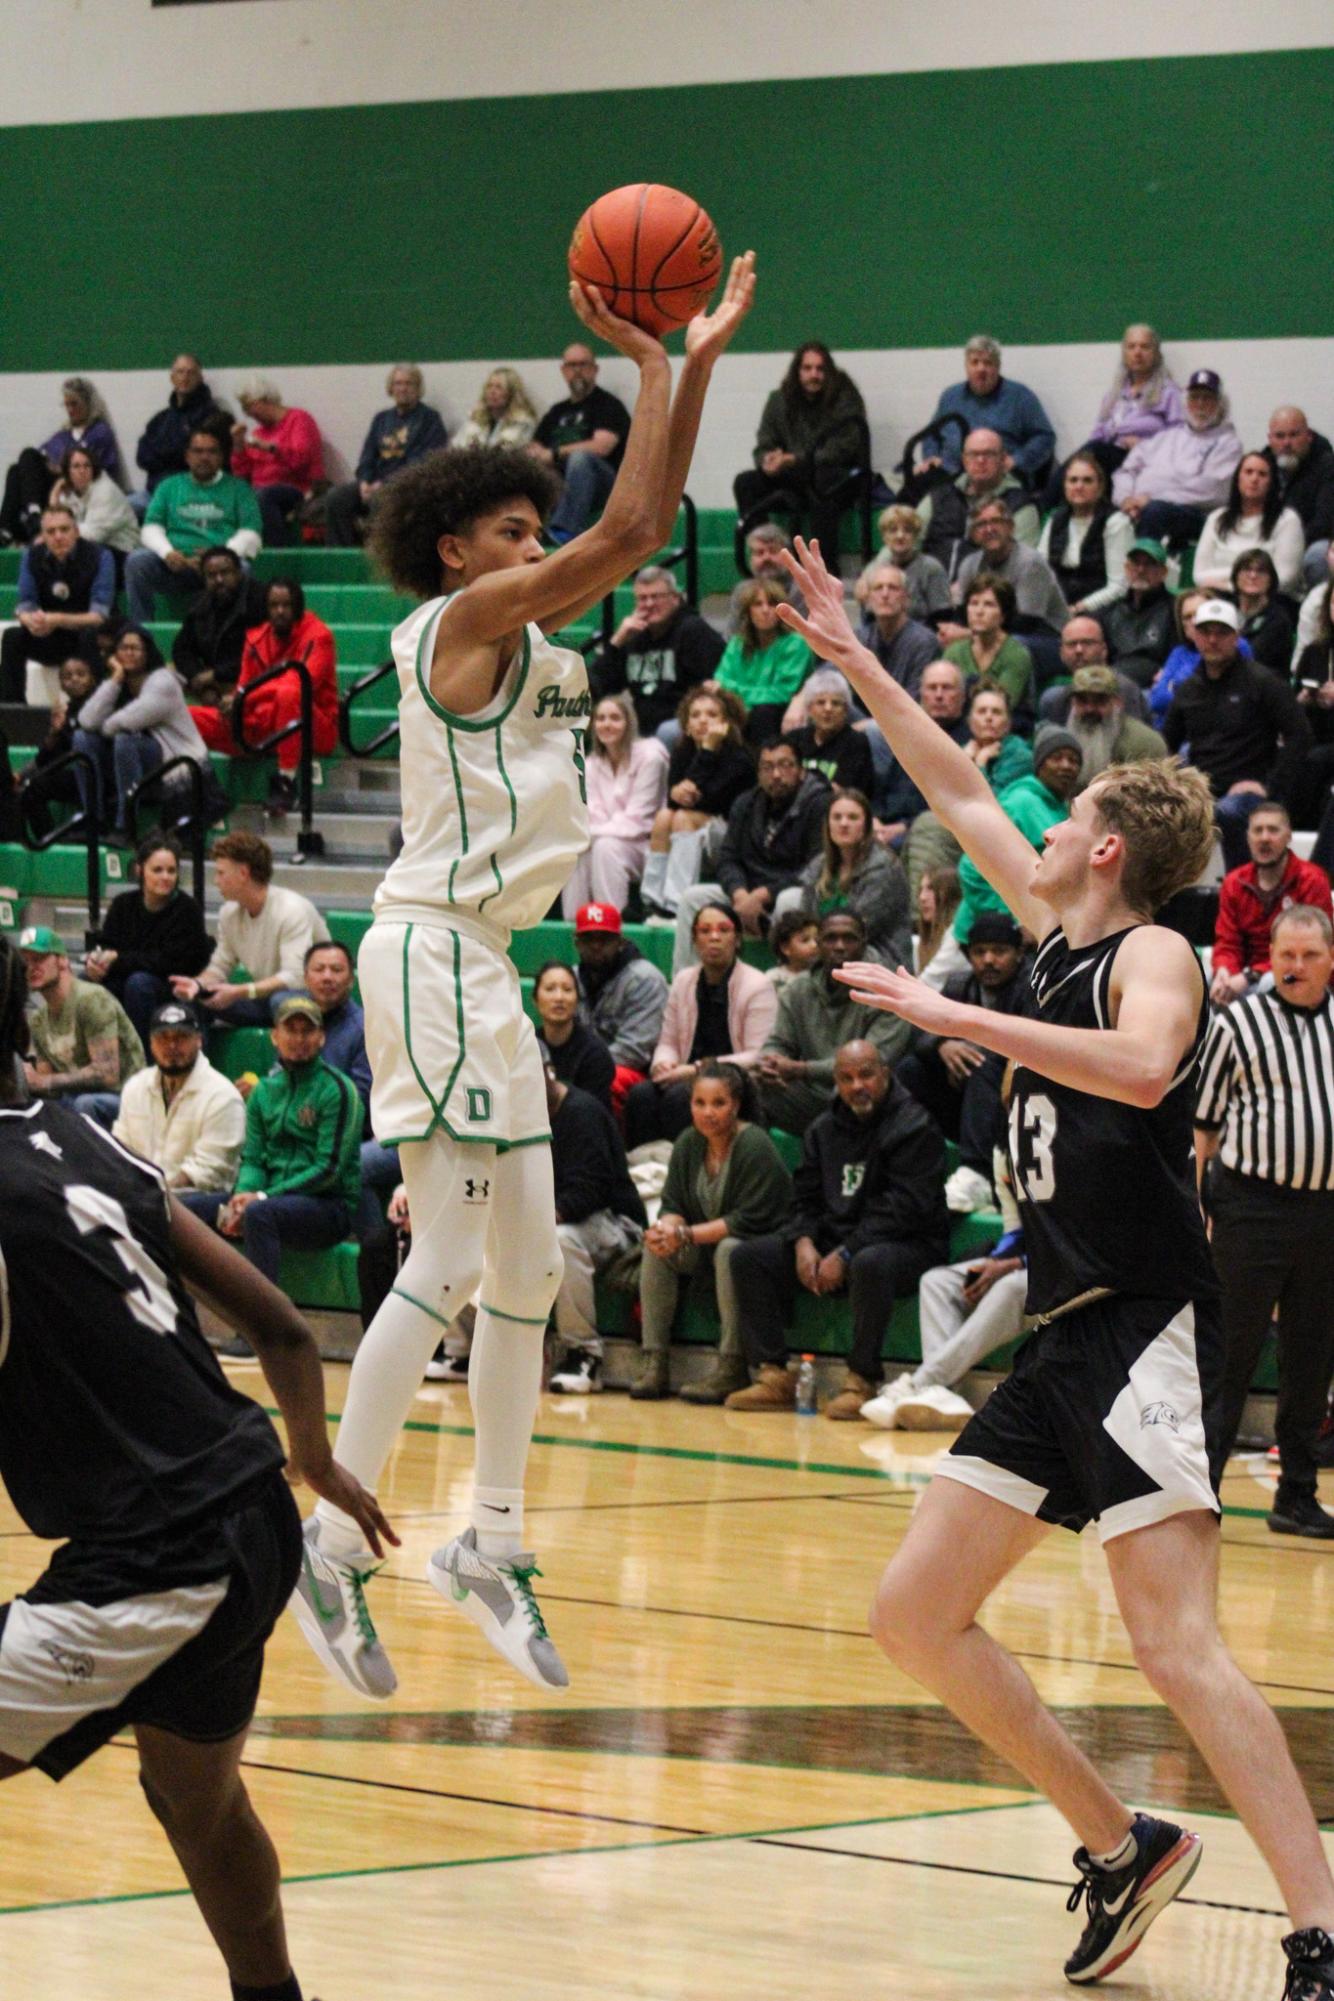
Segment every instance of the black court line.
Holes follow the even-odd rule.
[[[832,1854],[848,1859],[858,1859],[896,1866],[1020,1883],[1069,1891],[1069,1881],[961,1864],[954,1864],[905,1856],[896,1856],[762,1835],[750,1837],[752,1844],[791,1850],[807,1855]],[[1261,1907],[1183,1896],[1172,1901],[1182,1905],[1246,1915],[1261,1915],[1271,1918],[1286,1918],[1286,1912],[1268,1907]]]
[[[695,1498],[671,1498],[637,1501],[611,1501],[599,1503],[539,1504],[525,1502],[524,1517],[574,1513],[744,1506],[749,1505],[806,1505],[812,1502],[849,1500],[857,1497],[831,1493],[787,1494],[775,1495],[714,1496]],[[446,1519],[457,1517],[461,1511],[456,1508],[426,1511],[392,1510],[392,1521]]]
[[[532,1802],[521,1802],[352,1774],[329,1772],[244,1758],[240,1762],[243,1768],[306,1778],[317,1781],[489,1806],[522,1813],[532,1813],[581,1821],[700,1838],[711,1831],[643,1819],[623,1817]],[[132,1750],[137,1748],[132,1742],[114,1739],[112,1748]]]

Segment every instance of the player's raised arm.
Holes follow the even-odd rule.
[[[1202,998],[1201,974],[1192,948],[1178,933],[1145,924],[1127,935],[1117,952],[1110,989],[1112,1025],[1107,1028],[1072,1027],[953,1001],[904,970],[869,962],[848,964],[833,973],[858,1002],[892,1013],[937,1036],[967,1041],[1013,1060],[1057,1084],[1146,1110],[1159,1104],[1177,1078],[1196,1034]]]
[[[671,402],[665,460],[653,499],[656,517],[647,554],[654,554],[670,537],[688,476],[713,367],[734,336],[753,303],[755,288],[755,254],[751,250],[734,259],[722,299],[715,312],[697,315],[686,325],[685,361]],[[607,586],[598,586],[580,597],[567,600],[555,614],[539,620],[548,630],[555,630],[570,623],[597,602],[627,573],[622,567]],[[562,560],[606,523],[606,512],[600,522],[560,552]],[[626,464],[624,460],[616,487],[625,476]]]
[[[374,1554],[383,1556],[382,1540],[397,1545],[399,1540],[374,1499],[332,1456],[324,1410],[324,1381],[318,1349],[308,1326],[285,1295],[174,1198],[170,1203],[172,1244],[181,1276],[195,1290],[207,1298],[225,1320],[251,1342],[286,1423],[292,1474],[358,1521]]]
[[[671,384],[670,362],[660,340],[610,312],[594,289],[571,282],[570,295],[575,312],[592,333],[633,360],[640,370],[639,390],[620,467],[602,515],[590,527],[544,558],[496,568],[464,582],[439,621],[435,652],[437,663],[449,655],[457,662],[462,650],[495,644],[534,622],[552,630],[604,595],[659,547],[657,524],[667,465]],[[449,561],[450,551],[442,545],[442,565]]]
[[[843,671],[882,730],[905,771],[1020,923],[1040,939],[1054,923],[1052,912],[1028,893],[1035,865],[1034,849],[1003,812],[981,771],[858,641],[845,612],[841,581],[827,570],[818,546],[797,538],[795,557],[784,551],[783,560],[802,590],[808,609],[804,618],[789,604],[778,606],[778,619],[805,639],[815,653]]]

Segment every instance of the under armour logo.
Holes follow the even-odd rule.
[[[1175,1432],[1179,1432],[1181,1425],[1181,1419],[1178,1413],[1166,1402],[1156,1402],[1146,1407],[1141,1413],[1140,1425],[1141,1429],[1163,1424],[1167,1425]]]
[[[483,1203],[489,1199],[489,1179],[475,1179],[470,1177],[465,1180],[465,1201],[471,1203]]]

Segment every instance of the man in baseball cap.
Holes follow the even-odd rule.
[[[1241,439],[1229,421],[1220,375],[1208,368],[1198,368],[1189,376],[1185,394],[1185,423],[1173,425],[1137,442],[1113,477],[1113,502],[1135,523],[1138,533],[1158,538],[1177,550],[1199,538],[1207,512],[1226,503],[1232,477],[1242,457]]]
[[[669,990],[664,975],[623,934],[621,912],[605,902],[582,905],[575,917],[576,978],[584,1019],[609,1047],[615,1067],[611,1092],[613,1110],[619,1115],[629,1090],[647,1077],[652,1055],[659,1038]]]
[[[960,1163],[945,1184],[946,1202],[953,1211],[963,1213],[992,1204],[992,1161],[1005,1062],[971,1043],[915,1031],[912,1052],[896,1067],[896,1079],[930,1112],[947,1136],[958,1142]],[[968,969],[950,974],[943,988],[949,998],[1005,1013],[1021,1013],[1028,1003],[1028,970],[1022,932],[1006,908],[987,908],[972,915],[963,943]]]
[[[1079,744],[1082,762],[1076,793],[1085,789],[1091,780],[1113,763],[1132,762],[1164,757],[1168,754],[1163,738],[1145,723],[1127,715],[1118,672],[1108,665],[1092,664],[1078,668],[1072,679],[1068,728]]]
[[[1193,621],[1200,664],[1176,689],[1162,731],[1169,749],[1175,753],[1188,744],[1190,761],[1208,775],[1215,797],[1215,815],[1222,837],[1227,868],[1242,866],[1248,859],[1245,827],[1255,798],[1284,799],[1297,770],[1314,740],[1311,725],[1288,683],[1268,669],[1242,657],[1239,650],[1240,613],[1226,598],[1207,598],[1198,606]]]
[[[26,1067],[27,1088],[34,1097],[62,1097],[75,1109],[110,1129],[117,1112],[120,1092],[128,1078],[144,1066],[144,1051],[138,1035],[119,1001],[100,985],[74,977],[65,942],[49,926],[37,925],[20,930],[17,942],[24,964],[30,997],[43,1003],[30,1021],[31,1054]]]
[[[1105,608],[1102,618],[1110,658],[1119,671],[1144,689],[1150,686],[1177,641],[1175,602],[1167,586],[1168,554],[1161,540],[1142,532],[1127,550],[1124,562],[1125,591]]]
[[[152,1013],[149,1028],[150,1065],[132,1076],[124,1086],[113,1133],[116,1138],[161,1169],[173,1191],[211,1191],[225,1196],[235,1184],[245,1133],[245,1107],[237,1086],[212,1066],[203,1052],[203,1031],[193,1007],[173,999],[163,1003]]]
[[[286,993],[275,1010],[271,1037],[280,1066],[253,1086],[245,1107],[245,1142],[234,1192],[229,1199],[215,1193],[183,1196],[187,1206],[225,1235],[238,1240],[248,1260],[277,1284],[283,1248],[326,1251],[349,1236],[360,1195],[361,1100],[351,1079],[322,1062],[323,1015],[318,1002],[306,992]]]

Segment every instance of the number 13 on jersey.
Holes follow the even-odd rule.
[[[1056,1132],[1056,1107],[1044,1093],[1021,1099],[1016,1095],[1010,1107],[1009,1139],[1015,1191],[1018,1198],[1035,1204],[1050,1201],[1055,1193],[1054,1147]]]

